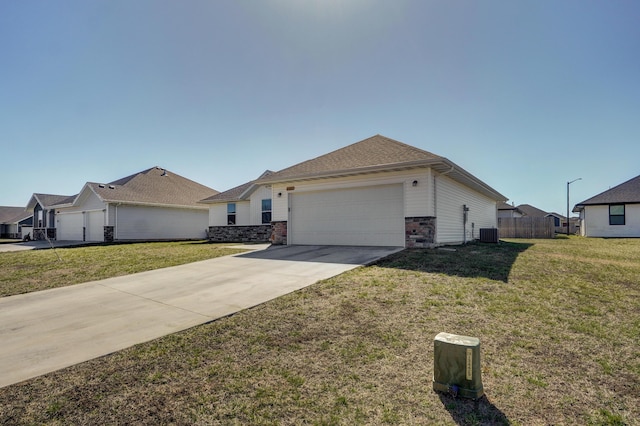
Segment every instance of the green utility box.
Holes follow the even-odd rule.
[[[433,389],[439,392],[446,392],[456,396],[475,399],[480,398],[483,394],[483,387],[481,377],[480,352],[480,342],[478,338],[458,335],[441,332],[434,338],[434,366]]]

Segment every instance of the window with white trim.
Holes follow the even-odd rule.
[[[272,213],[272,200],[270,199],[263,199],[261,203],[262,223],[263,224],[269,224],[271,223]]]
[[[619,204],[617,205],[609,205],[609,225],[625,225],[625,204]]]
[[[227,219],[228,225],[235,225],[236,223],[236,203],[228,203],[227,206]]]

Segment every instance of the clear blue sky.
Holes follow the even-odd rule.
[[[85,0],[41,1],[0,1],[0,205],[25,206],[33,192],[75,195],[87,181],[108,182],[157,165],[221,191],[258,177],[266,169],[278,170],[379,133],[450,159],[517,203],[528,203],[547,211],[566,212],[566,181],[583,178],[571,186],[571,205],[640,174],[640,4],[635,0],[532,0],[528,1],[382,0],[205,0]]]

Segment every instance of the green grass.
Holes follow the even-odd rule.
[[[603,240],[572,237],[553,240],[511,240],[498,245],[470,244],[453,252],[440,250],[407,250],[370,267],[360,268],[226,318],[15,385],[0,389],[0,424],[256,424],[261,425],[444,424],[474,425],[497,424],[532,425],[637,425],[640,414],[640,282],[640,240]],[[432,392],[433,339],[440,331],[475,336],[481,339],[482,377],[486,396],[475,402]]]
[[[242,250],[234,249],[222,244],[214,244],[198,241],[186,241],[87,246],[71,248],[61,248],[0,253],[0,297],[59,287],[128,274],[178,265],[241,252]]]

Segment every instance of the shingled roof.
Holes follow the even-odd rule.
[[[0,206],[0,223],[5,224],[16,223],[33,215],[33,212],[29,212],[23,207],[4,206]]]
[[[544,217],[548,215],[548,212],[546,212],[531,205],[527,204],[521,204],[516,207],[527,216],[534,217]]]
[[[446,173],[452,178],[496,200],[508,199],[446,158],[436,155],[432,153],[380,135],[376,135],[361,141],[271,174],[265,178],[255,181],[262,184],[300,180],[318,179],[332,177],[341,177],[381,171],[405,170],[418,167],[430,167],[441,173]]]
[[[27,206],[27,210],[32,210],[38,203],[44,209],[48,209],[54,206],[56,206],[68,204],[72,204],[77,195],[60,195],[52,194],[34,193],[31,198]]]
[[[141,204],[175,206],[203,207],[198,201],[218,193],[218,191],[183,177],[160,167],[153,167],[106,184],[90,182],[85,184],[105,202],[118,202],[132,204]]]
[[[442,157],[380,135],[376,135],[369,138],[307,161],[295,165],[272,174],[268,177],[269,181],[293,178],[319,177],[328,174],[336,174],[342,172],[352,173],[356,171],[364,171],[376,168],[395,166],[402,164],[410,164],[422,161],[430,161],[442,159]]]
[[[583,206],[592,205],[622,204],[627,203],[640,203],[640,175],[639,175],[621,184],[579,203],[574,207],[573,211],[579,211]]]
[[[223,192],[217,194],[207,198],[200,201],[202,203],[215,203],[222,202],[239,201],[248,193],[252,192],[251,189],[256,186],[256,182],[259,180],[267,177],[274,173],[274,171],[266,170],[258,179],[248,182]]]

